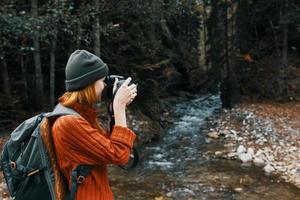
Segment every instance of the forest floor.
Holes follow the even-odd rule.
[[[254,103],[249,102],[238,105],[231,109],[222,109],[221,114],[212,118],[208,119],[207,142],[217,141],[221,143],[220,148],[208,153],[218,157],[229,159],[238,159],[245,165],[255,165],[259,166],[264,170],[266,174],[279,176],[279,179],[293,184],[300,188],[300,102],[292,102],[283,104],[271,102]]]

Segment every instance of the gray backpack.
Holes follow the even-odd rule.
[[[47,113],[43,113],[26,120],[15,129],[11,134],[10,138],[4,145],[1,156],[1,165],[10,196],[15,200],[37,200],[41,199],[46,200],[72,200],[75,196],[78,184],[83,183],[84,179],[90,172],[93,166],[78,165],[78,167],[72,171],[71,182],[71,191],[69,191],[67,181],[59,170],[56,160],[56,156],[52,139],[51,128],[55,118],[64,115],[75,115],[80,116],[78,113],[71,109],[58,104],[52,112]]]

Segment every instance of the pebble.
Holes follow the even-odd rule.
[[[268,174],[269,174],[275,171],[274,167],[273,167],[269,164],[264,167],[264,171]]]
[[[227,155],[229,159],[230,158],[234,158],[237,154],[234,152],[232,152]]]
[[[241,154],[246,152],[246,148],[242,145],[240,145],[237,149],[237,154]]]
[[[234,191],[238,192],[242,192],[243,190],[243,188],[237,187],[239,188],[234,188]]]
[[[218,132],[217,132],[213,131],[215,132],[210,132],[206,135],[208,135],[208,137],[216,139],[220,137],[219,136]]]
[[[253,163],[257,166],[264,166],[265,162],[264,161],[261,157],[256,157],[253,159]]]
[[[248,148],[247,153],[248,151],[248,155],[249,154],[253,157],[255,153],[254,154],[254,149],[252,148]]]
[[[242,154],[238,154],[238,158],[244,163],[246,163],[252,161],[252,156],[248,153],[240,153]]]
[[[213,141],[211,139],[207,138],[206,137],[205,142],[207,144],[209,144]]]
[[[217,156],[219,156],[223,154],[224,153],[220,151],[216,151],[215,154]]]

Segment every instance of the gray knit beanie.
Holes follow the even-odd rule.
[[[107,76],[109,71],[107,66],[100,58],[93,54],[85,50],[77,50],[71,54],[68,60],[65,71],[65,76],[66,78],[65,83],[66,87],[66,91],[76,91],[82,89],[92,83],[106,76]]]

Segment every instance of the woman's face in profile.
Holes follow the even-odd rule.
[[[95,90],[97,98],[97,99],[101,100],[102,92],[105,87],[105,82],[104,84],[105,77],[104,77],[100,79],[95,82]]]

